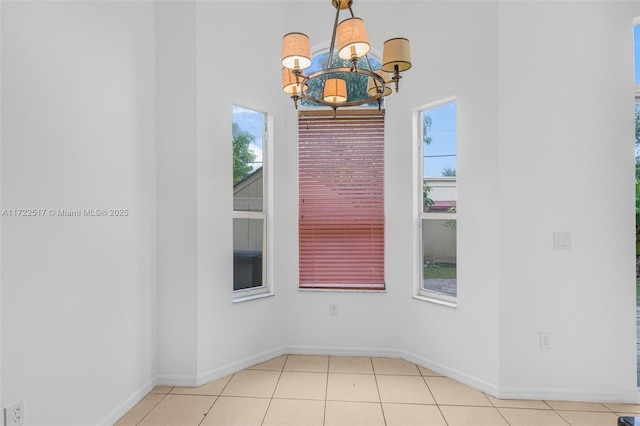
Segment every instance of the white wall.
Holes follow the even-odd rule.
[[[512,397],[523,394],[555,397],[572,396],[605,400],[620,398],[637,399],[635,370],[636,362],[633,213],[634,207],[633,113],[634,109],[632,17],[640,15],[640,4],[636,2],[532,3],[500,4],[500,115],[500,366],[501,392]],[[573,243],[571,251],[553,251],[553,232],[572,232]],[[538,350],[538,331],[550,331],[552,350]]]
[[[113,413],[152,388],[156,374],[155,321],[155,134],[154,4],[146,2],[2,2],[2,209],[130,209],[127,217],[57,217],[2,217],[2,407],[23,397],[27,425],[86,425],[114,421]]]

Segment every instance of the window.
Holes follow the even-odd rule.
[[[267,135],[266,114],[234,105],[233,110],[232,138],[233,150],[233,289],[241,297],[267,292],[266,277],[266,264],[265,260],[267,236],[267,224],[265,188],[268,166],[266,161],[267,153],[266,147]]]
[[[355,101],[365,99],[369,96],[367,92],[369,77],[363,74],[353,73],[345,73],[338,75],[328,74],[319,78],[311,80],[307,92],[316,98],[321,98],[325,79],[334,77],[345,78],[347,85],[347,92],[349,101]],[[304,71],[308,75],[323,68],[327,63],[329,55],[328,49],[326,49],[313,55],[311,66]],[[376,70],[381,68],[381,62],[370,54],[365,57],[358,58],[357,67],[361,69]],[[350,61],[339,58],[335,51],[332,60],[332,66],[338,66],[348,68],[352,67]],[[319,107],[319,105],[302,98],[301,103],[301,107]],[[378,107],[378,102],[372,102],[363,106]]]
[[[419,182],[418,192],[419,220],[419,275],[418,295],[433,299],[454,303],[457,297],[457,172],[456,103],[454,97],[426,106],[416,111],[419,124],[420,146],[418,158]]]
[[[635,103],[635,184],[636,192],[635,196],[636,210],[636,251],[636,260],[640,255],[640,214],[637,213],[640,211],[640,114],[640,17],[636,17],[633,22],[634,24],[634,59]],[[637,289],[640,284],[640,272],[638,266],[638,259],[636,262],[636,304],[640,307],[640,291]],[[640,388],[640,355],[637,355],[637,384]],[[637,336],[637,344],[640,348],[640,332]]]
[[[301,116],[299,122],[299,271],[301,289],[384,290],[384,115],[368,113],[357,117]]]
[[[640,17],[634,19],[634,55],[635,75],[636,91],[637,93],[640,86]]]

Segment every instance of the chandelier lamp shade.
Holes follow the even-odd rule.
[[[362,19],[353,17],[353,18],[346,19],[339,24],[337,28],[337,36],[338,56],[343,59],[347,60],[351,60],[355,58],[359,58],[367,54],[370,50],[370,46],[364,22]]]
[[[388,95],[392,93],[392,89],[388,86],[386,84],[383,90],[377,83],[377,80],[369,76],[368,83],[367,92],[369,96],[374,96],[380,90],[382,90],[381,94],[383,97]],[[374,73],[378,74],[383,80],[386,83],[390,82],[389,74],[381,69],[379,69],[374,71]]]
[[[304,99],[310,103],[333,108],[358,106],[377,102],[380,109],[382,102],[382,98],[392,93],[391,84],[395,84],[395,92],[399,90],[400,73],[411,68],[410,42],[405,38],[393,38],[384,42],[381,69],[372,69],[368,55],[371,49],[367,32],[364,22],[361,18],[355,17],[352,8],[353,0],[331,0],[336,12],[331,41],[326,64],[321,64],[321,68],[308,74],[304,71],[312,65],[312,57],[308,35],[298,32],[290,32],[283,37],[281,62],[282,66],[282,90],[291,97],[297,110],[299,100]],[[367,88],[366,95],[351,99],[348,93],[348,77],[355,75],[367,79]],[[350,62],[350,66],[333,66],[334,51],[341,60]],[[340,11],[349,9],[351,16],[340,22]],[[309,87],[322,85],[321,95],[313,93]],[[364,58],[367,66],[357,65]]]
[[[324,85],[323,92],[323,100],[330,103],[339,104],[343,103],[347,101],[347,88],[345,79],[335,78],[331,78],[326,80]]]

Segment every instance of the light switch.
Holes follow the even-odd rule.
[[[570,232],[553,232],[554,250],[570,250],[572,245],[572,237]]]

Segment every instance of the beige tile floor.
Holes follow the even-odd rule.
[[[440,426],[616,426],[619,415],[640,415],[640,405],[551,401],[499,400],[422,367],[400,359],[359,357],[284,355],[197,388],[158,386],[124,416],[116,425],[162,426],[279,425],[374,426],[378,425],[399,426],[427,425]]]

